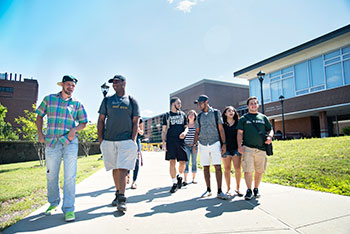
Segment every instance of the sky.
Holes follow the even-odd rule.
[[[8,72],[20,74],[24,77],[38,80],[39,86],[38,105],[46,95],[59,92],[62,88],[56,85],[66,73],[79,79],[73,95],[85,105],[90,122],[97,122],[99,107],[103,98],[100,86],[117,73],[126,77],[126,91],[137,100],[143,117],[150,117],[169,111],[169,94],[203,79],[242,83],[246,82],[233,77],[233,72],[335,30],[350,23],[350,0],[190,0],[62,0],[58,1],[36,0],[0,0],[0,73]],[[115,93],[111,86],[108,96]]]

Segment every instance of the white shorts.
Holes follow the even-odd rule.
[[[206,146],[199,143],[199,150],[200,158],[200,162],[202,166],[210,166],[210,160],[212,163],[212,165],[221,165],[221,148],[220,143],[219,141],[211,145]]]
[[[113,169],[121,169],[134,170],[135,162],[137,158],[137,145],[134,141],[130,140],[116,141],[111,141],[103,140],[100,146],[101,151],[103,156],[104,163],[106,171]]]

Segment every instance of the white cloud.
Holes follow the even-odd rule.
[[[187,13],[191,12],[191,8],[198,3],[196,2],[198,1],[190,1],[187,0],[179,2],[177,7],[175,7],[179,10],[185,12],[183,13]]]
[[[150,117],[154,116],[154,112],[152,110],[146,109],[147,110],[142,110],[141,113],[141,117]]]
[[[171,4],[172,4],[174,0],[166,0]]]

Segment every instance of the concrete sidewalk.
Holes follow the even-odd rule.
[[[256,200],[246,201],[242,198],[235,197],[230,200],[224,201],[216,198],[216,188],[215,175],[211,176],[212,182],[213,197],[199,198],[206,188],[202,171],[198,172],[198,184],[190,184],[174,194],[169,193],[171,182],[168,170],[168,164],[164,159],[164,152],[157,153],[143,152],[145,165],[139,169],[138,188],[134,190],[128,189],[126,193],[128,211],[124,214],[117,212],[115,207],[111,206],[115,191],[111,173],[101,170],[77,185],[76,206],[76,218],[74,222],[66,223],[60,209],[49,217],[43,214],[48,205],[42,207],[6,230],[3,233],[95,233],[265,233],[334,233],[350,233],[350,197],[342,196],[296,188],[263,183],[260,189],[262,196]],[[246,190],[244,181],[242,181],[242,192]]]

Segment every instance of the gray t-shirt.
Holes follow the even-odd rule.
[[[201,115],[200,120],[200,126],[199,126],[198,120],[199,118],[197,116],[195,127],[198,128],[200,127],[199,140],[200,144],[205,145],[211,145],[215,143],[220,140],[220,136],[219,135],[218,130],[215,119],[214,110],[212,107],[209,107],[208,112],[201,112],[200,115]],[[221,112],[217,109],[218,119],[218,124],[223,124],[223,121],[221,116]]]
[[[132,98],[127,95],[120,97],[116,94],[112,95],[114,96],[106,97],[103,101],[98,112],[98,113],[106,116],[106,120],[104,132],[103,137],[104,140],[115,141],[119,141],[131,139],[132,133],[132,118],[135,116],[140,116],[139,108],[136,100]],[[132,100],[132,103],[129,101]]]

